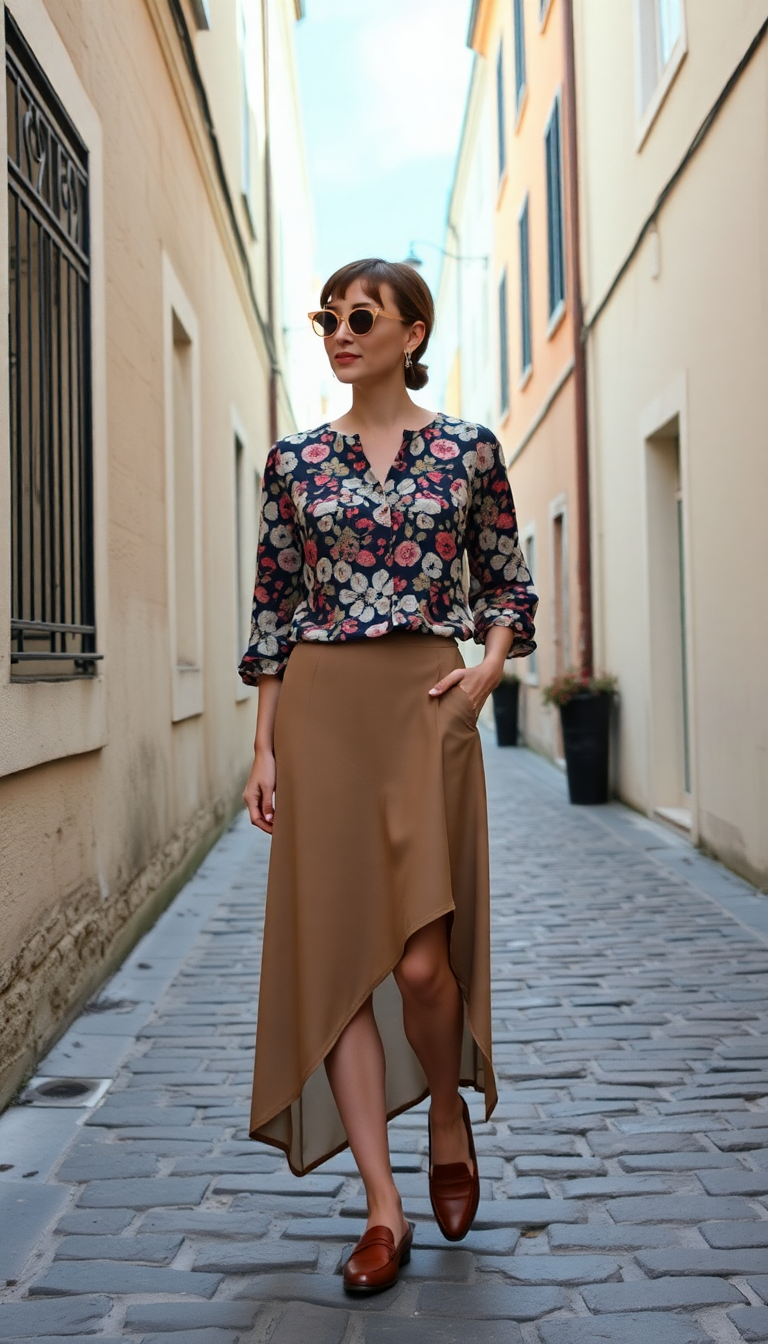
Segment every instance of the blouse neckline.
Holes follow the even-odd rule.
[[[418,435],[422,434],[440,422],[444,419],[444,413],[438,412],[435,418],[424,426],[417,429],[405,429],[401,432],[403,441],[409,440]],[[318,432],[328,431],[347,442],[357,442],[362,448],[362,442],[359,434],[346,434],[332,428],[331,422],[326,422],[319,427]]]
[[[442,413],[438,412],[437,416],[426,425],[418,429],[403,429],[402,438],[395,457],[389,467],[385,479],[381,482],[366,454],[359,434],[346,435],[339,431],[332,429],[330,421],[320,427],[321,431],[326,429],[344,442],[355,446],[363,463],[365,464],[366,474],[369,473],[382,493],[386,494],[387,485],[396,466],[401,458],[405,445],[437,424],[444,418]]]

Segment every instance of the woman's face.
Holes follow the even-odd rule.
[[[399,314],[399,310],[393,289],[385,283],[381,285],[381,304],[369,296],[359,280],[350,284],[343,299],[332,296],[326,306],[338,315],[340,323],[333,335],[324,339],[325,348],[333,371],[341,383],[352,384],[377,380],[390,376],[395,369],[404,369],[404,355],[406,349],[414,350],[423,340],[426,329],[424,322],[407,324],[379,314],[370,332],[362,336],[357,336],[349,330],[345,320],[352,308],[362,306],[385,309],[387,313]]]

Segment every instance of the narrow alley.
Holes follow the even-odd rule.
[[[1,1118],[0,1220],[16,1234],[2,1245],[0,1339],[203,1344],[525,1344],[705,1344],[768,1339],[768,904],[744,883],[661,828],[618,804],[593,809],[568,806],[564,777],[528,750],[499,750],[484,731],[491,820],[495,1041],[501,1100],[491,1123],[483,1126],[479,1102],[472,1107],[483,1183],[477,1226],[460,1247],[444,1244],[431,1217],[427,1193],[425,1108],[405,1114],[390,1126],[395,1165],[407,1215],[418,1223],[413,1258],[394,1291],[361,1301],[343,1296],[339,1268],[365,1217],[360,1182],[347,1152],[301,1181],[291,1177],[280,1154],[249,1142],[247,1132],[259,950],[269,843],[240,816],[154,928],[38,1069],[38,1079],[57,1079]]]

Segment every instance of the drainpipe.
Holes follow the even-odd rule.
[[[269,347],[270,366],[269,385],[269,431],[271,444],[278,439],[278,417],[277,382],[279,373],[275,345],[274,251],[273,226],[271,156],[270,120],[270,95],[269,0],[262,0],[261,6],[265,137],[264,144],[265,253],[267,304],[267,324],[270,336]]]
[[[574,356],[578,547],[578,571],[581,619],[580,638],[580,659],[582,672],[591,674],[593,669],[590,506],[589,491],[588,414],[586,367],[586,331],[583,320],[583,301],[581,283],[581,265],[576,90],[573,0],[563,0],[565,61],[565,84],[568,210],[573,302]]]

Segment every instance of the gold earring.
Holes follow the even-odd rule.
[[[409,370],[412,368],[412,359],[410,351],[406,349],[405,354],[405,368]]]

